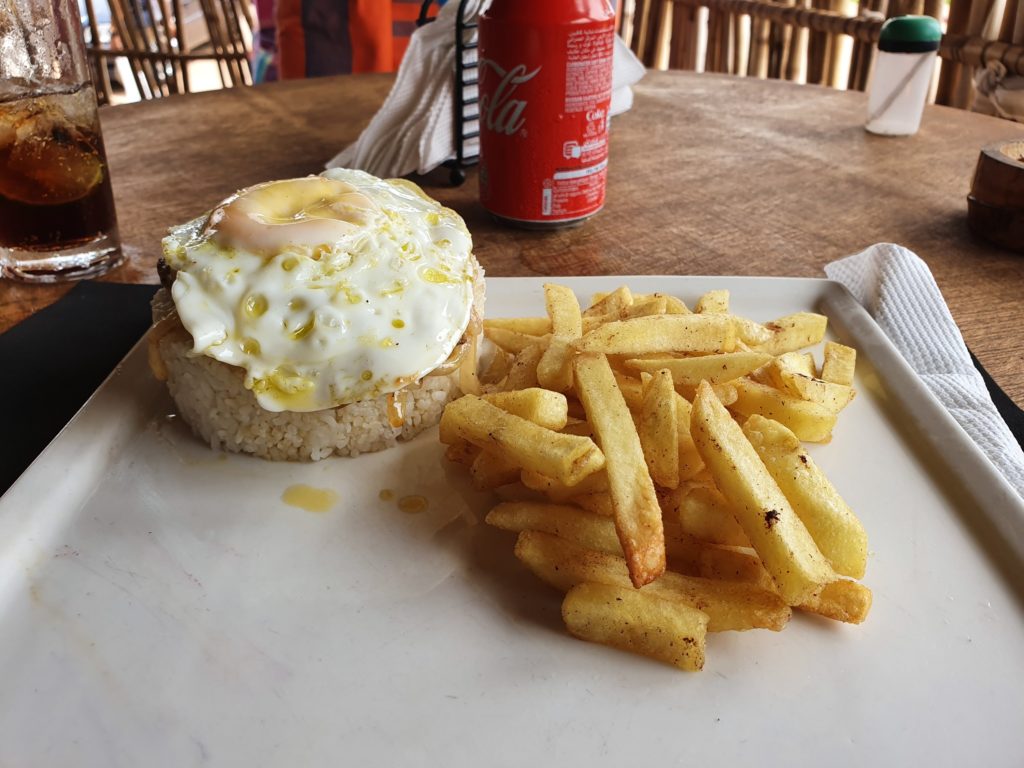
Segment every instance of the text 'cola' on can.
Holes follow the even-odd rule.
[[[576,0],[570,3],[547,0],[494,0],[479,22],[480,113],[480,197],[482,205],[497,218],[527,228],[555,228],[579,223],[603,208],[606,186],[615,17],[608,0]]]

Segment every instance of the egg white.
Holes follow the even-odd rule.
[[[178,272],[171,291],[180,319],[193,338],[193,351],[246,370],[245,386],[253,391],[261,407],[271,411],[315,411],[375,397],[397,390],[434,370],[449,357],[468,326],[473,297],[472,239],[461,218],[405,180],[382,180],[361,171],[334,168],[315,178],[272,182],[242,191],[206,215],[174,228],[163,241],[164,259]]]

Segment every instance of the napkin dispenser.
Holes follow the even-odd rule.
[[[455,113],[453,123],[455,157],[443,163],[449,170],[450,183],[454,186],[462,185],[466,178],[466,169],[478,163],[479,159],[479,102],[477,85],[479,80],[476,30],[478,26],[476,17],[481,7],[476,2],[470,7],[469,0],[458,0],[455,22],[455,32],[454,101]],[[435,21],[434,17],[429,16],[429,11],[434,0],[422,0],[416,27]]]
[[[968,225],[973,235],[1010,250],[1024,253],[1024,141],[1011,141],[988,145],[981,150],[968,200]]]

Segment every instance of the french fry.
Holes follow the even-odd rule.
[[[518,354],[528,347],[537,344],[544,346],[549,342],[549,336],[533,336],[511,329],[498,327],[484,328],[484,336],[501,349],[511,353]]]
[[[482,399],[508,412],[551,430],[560,431],[566,427],[568,418],[568,409],[566,397],[559,393],[539,388],[526,388],[512,391],[484,394]]]
[[[508,374],[501,388],[506,391],[536,387],[538,383],[536,373],[538,364],[546,347],[538,343],[523,350],[514,357]]]
[[[705,578],[744,582],[769,591],[776,591],[774,582],[754,551],[714,545],[705,545],[700,549],[697,571],[698,575]]]
[[[658,580],[642,588],[641,593],[690,605],[709,614],[708,632],[763,628],[780,631],[791,616],[790,609],[777,594],[745,583],[710,580],[666,571]],[[629,589],[632,585],[625,560],[618,556],[588,549],[565,539],[537,531],[525,531],[519,534],[515,548],[515,556],[537,576],[557,589],[567,591],[581,582],[594,582]]]
[[[740,380],[738,379],[733,381],[717,384],[713,384],[712,388],[720,402],[724,405],[731,406],[738,398],[737,384]],[[683,385],[676,388],[684,398],[692,402],[696,394],[697,386],[689,386]]]
[[[508,374],[511,362],[511,356],[499,348],[495,347],[494,352],[486,367],[480,375],[480,383],[486,387],[499,384]]]
[[[685,604],[657,598],[629,589],[602,584],[582,583],[568,591],[562,603],[562,617],[570,633],[581,639],[606,645],[662,661],[685,671],[697,671],[703,668],[705,660],[705,640],[709,618],[702,611]]]
[[[729,546],[750,546],[750,541],[743,529],[736,520],[728,501],[716,488],[697,484],[688,484],[674,493],[661,493],[663,511],[677,519],[683,532],[705,542]]]
[[[611,515],[610,503],[605,515],[578,508],[579,498],[574,498],[565,504],[530,501],[508,502],[497,505],[487,514],[486,523],[502,529],[515,532],[530,530],[552,534],[589,549],[622,557],[623,553]],[[677,526],[667,524],[665,530],[666,552],[678,573],[735,581],[745,581],[773,591],[775,586],[758,559],[752,554],[708,544],[680,532]]]
[[[739,379],[733,381],[712,385],[712,389],[719,400],[723,405],[730,406],[738,399],[738,391],[737,382],[742,381]]]
[[[704,293],[698,300],[693,311],[700,314],[727,314],[729,311],[729,292],[726,290],[714,290]]]
[[[831,383],[814,377],[796,369],[796,364],[803,368],[804,361],[796,362],[793,357],[798,359],[804,357],[795,353],[790,353],[774,359],[768,367],[768,372],[774,386],[778,389],[801,399],[820,404],[834,413],[841,411],[854,398],[854,390],[849,386]]]
[[[552,332],[554,336],[573,337],[578,338],[581,332],[582,319],[579,303],[573,291],[566,286],[550,283],[544,284],[546,307],[551,323]]]
[[[673,516],[667,514],[663,520],[664,524],[668,570],[686,575],[729,581],[743,581],[775,593],[774,583],[752,549],[720,546],[700,540],[683,532],[682,528]]]
[[[480,395],[482,391],[481,383],[478,374],[479,349],[481,342],[478,334],[472,334],[462,345],[463,353],[462,358],[457,367],[459,382],[459,387],[464,394]]]
[[[820,378],[834,384],[849,386],[853,385],[856,356],[856,350],[835,342],[825,342],[823,363]]]
[[[607,492],[608,488],[608,481],[606,472],[602,471],[592,473],[577,483],[571,486],[554,478],[529,469],[525,469],[521,472],[520,480],[527,487],[543,493],[551,499],[557,502],[564,502],[576,496],[592,493]]]
[[[494,450],[525,469],[548,472],[556,479],[568,485],[577,484],[587,476],[602,469],[605,463],[605,457],[594,441],[588,438],[562,434],[546,429],[520,417],[512,415],[476,396],[467,395],[448,404],[442,416],[439,427],[441,441],[448,444],[458,439],[466,440],[481,448]]]
[[[553,337],[538,365],[537,372],[538,383],[542,386],[558,392],[566,392],[572,388],[572,359],[575,353],[567,339]]]
[[[673,380],[677,386],[696,386],[701,380],[708,380],[712,385],[731,381],[747,374],[772,360],[771,356],[765,353],[751,352],[732,352],[691,357],[675,358],[660,357],[651,359],[640,359],[632,358],[625,360],[624,366],[629,369],[651,373],[663,369],[669,370]]]
[[[776,386],[771,375],[771,361],[753,371],[745,377],[754,382],[771,387]],[[775,358],[771,358],[773,361]]]
[[[755,347],[768,342],[772,339],[773,335],[771,331],[763,325],[749,319],[733,315],[731,315],[735,327],[738,339],[738,345],[741,343],[750,347]]]
[[[679,483],[679,440],[678,431],[679,421],[676,408],[677,394],[674,388],[671,373],[665,369],[654,373],[644,385],[638,430],[641,445],[651,478],[657,485],[667,488],[676,488]]]
[[[685,303],[679,298],[672,296],[666,296],[666,314],[691,314]]]
[[[608,322],[586,333],[575,344],[577,351],[635,355],[647,353],[685,352],[706,354],[731,351],[735,348],[736,336],[735,327],[726,315],[655,315],[626,320]]]
[[[694,403],[691,425],[693,438],[719,489],[729,502],[737,519],[776,584],[780,594],[787,604],[799,605],[837,577],[811,536],[739,427],[715,396],[709,384],[701,383]]]
[[[737,389],[737,400],[729,406],[735,412],[748,417],[756,414],[780,422],[794,432],[800,440],[808,442],[827,442],[831,437],[832,430],[836,422],[836,413],[819,404],[803,400],[781,392],[775,388],[745,379],[740,379],[732,383]]]
[[[824,336],[827,325],[827,318],[823,315],[801,312],[779,318],[764,325],[772,334],[771,340],[757,346],[758,350],[777,355],[801,349],[821,342]]]
[[[872,602],[872,593],[869,588],[855,581],[840,579],[826,585],[821,591],[798,606],[800,610],[820,615],[827,618],[847,623],[860,624],[867,618]]]
[[[544,286],[548,314],[551,319],[552,333],[551,340],[537,367],[537,378],[541,386],[560,392],[568,391],[572,386],[572,358],[575,352],[569,345],[582,336],[582,319],[579,305],[574,293],[566,287],[549,283]]]
[[[589,512],[611,518],[614,514],[611,498],[607,491],[574,495],[568,500],[572,503]]]
[[[501,454],[488,450],[481,450],[474,459],[470,467],[470,473],[474,487],[480,490],[487,490],[518,481],[521,470],[517,464]]]
[[[533,336],[542,336],[551,332],[551,322],[549,317],[524,317],[522,318],[488,318],[484,320],[483,325],[484,329],[502,328]]]
[[[683,533],[675,520],[671,517],[663,515],[663,524],[666,548],[667,570],[693,576],[700,576],[700,556],[703,549],[709,545]]]
[[[852,401],[856,393],[852,387],[828,382],[820,379],[807,377],[801,374],[784,374],[785,388],[790,392],[810,402],[818,403],[834,413],[838,413]]]
[[[602,354],[583,353],[574,360],[575,377],[578,393],[598,442],[603,446],[616,526],[629,567],[629,573],[635,587],[653,582],[665,569],[665,554],[662,521],[653,483],[649,475],[638,435],[631,416],[606,358]]]
[[[678,421],[677,433],[679,440],[679,469],[680,481],[690,480],[704,469],[704,463],[697,452],[690,433],[690,421],[692,409],[691,402],[677,393],[676,398],[676,409]]]
[[[866,533],[862,525],[792,432],[777,422],[755,415],[746,420],[743,431],[766,467],[811,535],[819,549],[837,573],[859,579],[863,577],[866,567],[868,546]]]
[[[621,286],[612,292],[604,294],[596,294],[593,298],[592,305],[582,312],[584,318],[612,316],[617,318],[624,307],[630,306],[633,302],[632,294],[627,286]]]
[[[572,541],[586,548],[621,556],[622,551],[612,518],[594,514],[570,505],[522,502],[498,504],[486,515],[485,522],[495,527],[518,533],[527,530],[540,531]]]
[[[623,309],[620,313],[621,319],[628,319],[653,315],[666,314],[667,302],[666,296],[654,295],[641,301],[637,301],[635,297],[632,305]]]
[[[643,388],[642,383],[639,378],[635,378],[624,373],[613,371],[614,377],[621,394],[631,412],[637,412],[641,409],[643,401]]]
[[[802,374],[811,378],[816,378],[817,376],[813,355],[810,353],[789,352],[778,356],[776,360],[782,368],[793,372]]]
[[[633,302],[634,304],[646,302],[663,298],[667,299],[667,295],[660,292],[654,292],[652,293],[633,294]]]
[[[613,317],[599,316],[582,316],[582,332],[584,335],[613,319],[618,319],[618,314]]]

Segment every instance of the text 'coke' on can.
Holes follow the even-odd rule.
[[[479,20],[480,164],[480,197],[482,205],[497,218],[527,228],[556,228],[580,223],[603,208],[606,186],[615,16],[608,0],[494,0]]]

